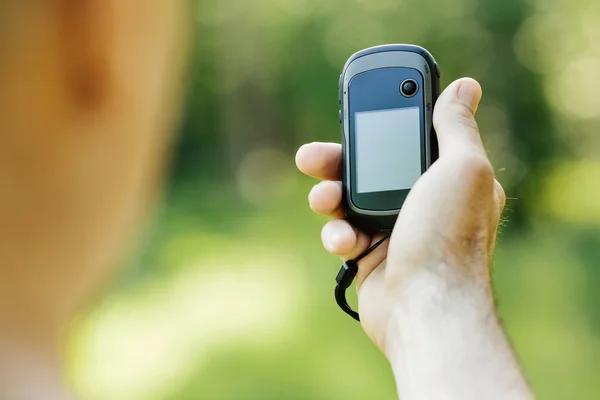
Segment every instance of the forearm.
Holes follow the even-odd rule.
[[[413,277],[403,291],[394,309],[389,328],[386,352],[394,370],[399,394],[402,400],[439,399],[533,399],[532,395],[495,314],[491,292],[488,284],[464,280],[457,281],[446,277],[438,271],[423,270]]]

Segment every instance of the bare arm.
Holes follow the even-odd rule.
[[[494,172],[483,147],[474,117],[481,94],[480,86],[473,79],[460,79],[449,86],[440,97],[434,110],[434,122],[440,146],[440,157],[414,186],[404,204],[390,240],[360,262],[357,277],[361,322],[367,334],[390,360],[402,400],[440,399],[532,399],[531,394],[495,314],[489,273],[500,215],[505,203],[504,190],[494,178]],[[339,165],[340,145],[316,143],[302,147],[297,154],[297,164],[303,172],[326,181],[313,188],[309,197],[311,208],[318,213],[335,218],[323,228],[322,237],[326,249],[349,260],[362,253],[377,239],[352,227],[343,219],[341,185],[331,181],[339,181],[341,174]]]
[[[389,327],[389,335],[395,339],[389,341],[387,353],[393,368],[400,398],[409,400],[432,399],[499,399],[533,399],[496,315],[490,290],[482,285],[449,283],[443,275],[444,266],[423,271],[414,276],[392,312],[392,322]]]

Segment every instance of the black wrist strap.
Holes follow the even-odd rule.
[[[337,285],[336,285],[334,294],[337,303],[342,310],[356,320],[361,321],[358,312],[354,311],[348,304],[346,298],[346,290],[352,283],[358,271],[358,262],[367,256],[389,238],[391,234],[388,234],[356,258],[355,259],[346,261],[342,266],[336,278]]]

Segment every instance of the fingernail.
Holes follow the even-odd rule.
[[[476,111],[479,102],[481,98],[481,89],[479,85],[475,80],[471,79],[464,79],[460,81],[457,93],[457,96],[459,100],[469,107],[469,108],[473,113]]]

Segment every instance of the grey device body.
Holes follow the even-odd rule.
[[[419,97],[412,100],[412,106],[418,103],[420,123],[420,156],[421,170],[419,176],[438,158],[437,138],[433,129],[432,118],[433,109],[439,93],[440,70],[434,59],[428,51],[419,46],[398,44],[378,46],[362,50],[351,56],[345,64],[339,83],[340,122],[342,126],[343,166],[343,202],[346,218],[355,226],[368,232],[391,231],[410,188],[396,191],[379,192],[364,194],[357,192],[356,178],[358,167],[352,164],[357,162],[356,136],[354,132],[355,122],[350,102],[354,100],[354,111],[358,102],[370,110],[369,105],[363,102],[372,102],[377,104],[374,108],[384,111],[391,107],[380,106],[386,102],[385,95],[395,104],[387,89],[379,94],[376,89],[370,92],[370,85],[362,86],[360,98],[352,97],[352,81],[359,76],[365,77],[368,72],[376,79],[374,88],[383,87],[379,76],[385,77],[392,71],[399,71],[388,83],[397,88],[402,83],[395,79],[404,71],[417,77],[422,84],[417,93]],[[395,173],[392,171],[382,171],[382,173]]]

